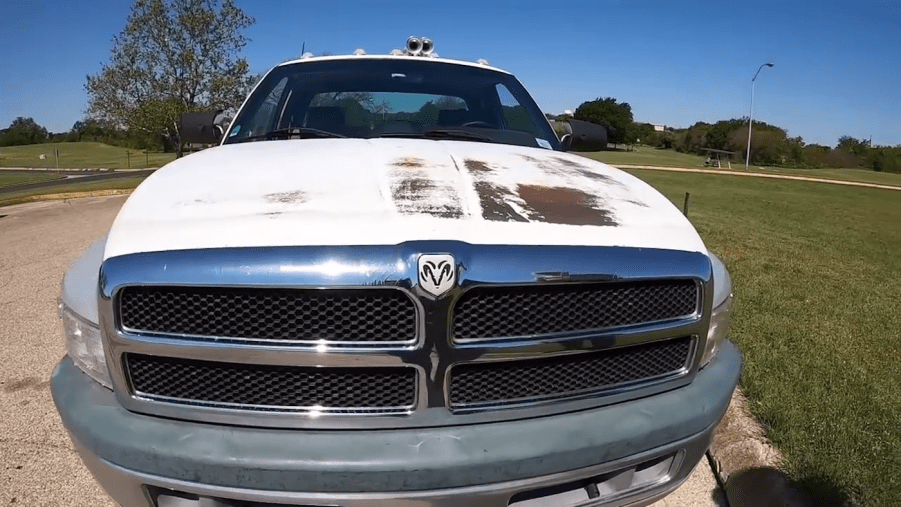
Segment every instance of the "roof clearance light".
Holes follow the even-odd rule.
[[[313,53],[309,52],[305,52],[300,58],[301,59],[306,59],[311,58],[314,56]]]
[[[358,56],[367,54],[366,53],[365,50],[361,48],[359,48],[355,50],[353,54]]]
[[[480,59],[476,62],[481,65],[489,66],[489,62],[485,59]]]
[[[423,56],[435,58],[439,56],[434,52],[434,43],[432,39],[425,37],[418,37],[412,36],[407,39],[405,50],[402,54],[413,56]],[[390,54],[394,55],[398,54],[396,49]]]
[[[434,42],[430,38],[424,37],[421,40],[421,53],[424,55],[429,55],[433,52],[434,48]]]
[[[406,42],[406,48],[407,54],[417,56],[421,54],[423,45],[421,40],[417,37],[411,35]]]

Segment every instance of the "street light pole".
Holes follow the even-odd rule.
[[[752,80],[751,98],[749,116],[749,128],[747,149],[746,156],[746,170],[749,166],[751,140],[753,108],[754,92],[754,85],[756,78],[759,74],[760,70],[764,67],[772,67],[775,65],[772,63],[765,63],[759,67],[757,72]]]

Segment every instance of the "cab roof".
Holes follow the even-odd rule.
[[[509,72],[489,65],[486,63],[472,62],[434,57],[403,54],[396,55],[392,54],[383,55],[379,54],[354,54],[350,55],[307,56],[279,64],[275,67],[313,62],[334,61],[346,60],[350,61],[363,60],[391,60],[402,59],[420,61],[426,61],[440,64],[457,65],[486,69],[506,74],[510,74]]]

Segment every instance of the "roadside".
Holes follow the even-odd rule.
[[[755,177],[777,179],[803,181],[862,187],[875,188],[901,191],[901,186],[886,185],[833,179],[817,178],[802,176],[772,174],[753,172],[741,172],[726,170],[704,169],[685,168],[654,166],[634,165],[627,165],[619,164],[614,166],[621,169],[640,169],[655,170],[677,172],[700,173],[750,177]]]
[[[17,204],[40,201],[94,197],[105,195],[117,195],[129,193],[141,183],[153,170],[119,173],[106,173],[94,176],[59,180],[39,181],[0,188],[0,209]]]
[[[114,506],[79,459],[58,417],[50,395],[49,380],[52,369],[66,351],[56,304],[62,277],[69,262],[91,243],[107,231],[125,197],[85,199],[65,202],[43,202],[12,206],[0,209],[0,308],[4,316],[0,332],[0,354],[4,359],[0,365],[0,408],[5,417],[0,418],[0,458],[3,464],[0,478],[0,505],[54,506],[67,505]]]

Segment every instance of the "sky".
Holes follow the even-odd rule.
[[[635,120],[677,127],[748,116],[753,76],[761,64],[771,62],[775,67],[763,69],[755,81],[753,118],[787,129],[790,137],[802,137],[805,142],[833,146],[842,135],[871,140],[874,145],[901,145],[901,0],[818,1],[800,0],[727,2],[683,0],[506,1],[371,1],[283,2],[234,0],[256,23],[244,33],[251,39],[242,52],[254,73],[263,73],[276,64],[300,56],[303,45],[313,53],[349,54],[359,47],[374,55],[402,47],[409,35],[432,37],[440,57],[474,61],[481,58],[518,76],[545,112],[557,114],[599,97],[612,97],[631,104]],[[97,74],[110,55],[113,37],[123,30],[132,0],[93,0],[86,2],[31,0],[0,0],[0,129],[17,117],[31,117],[52,132],[65,132],[84,117],[88,98],[84,88],[86,76]]]

